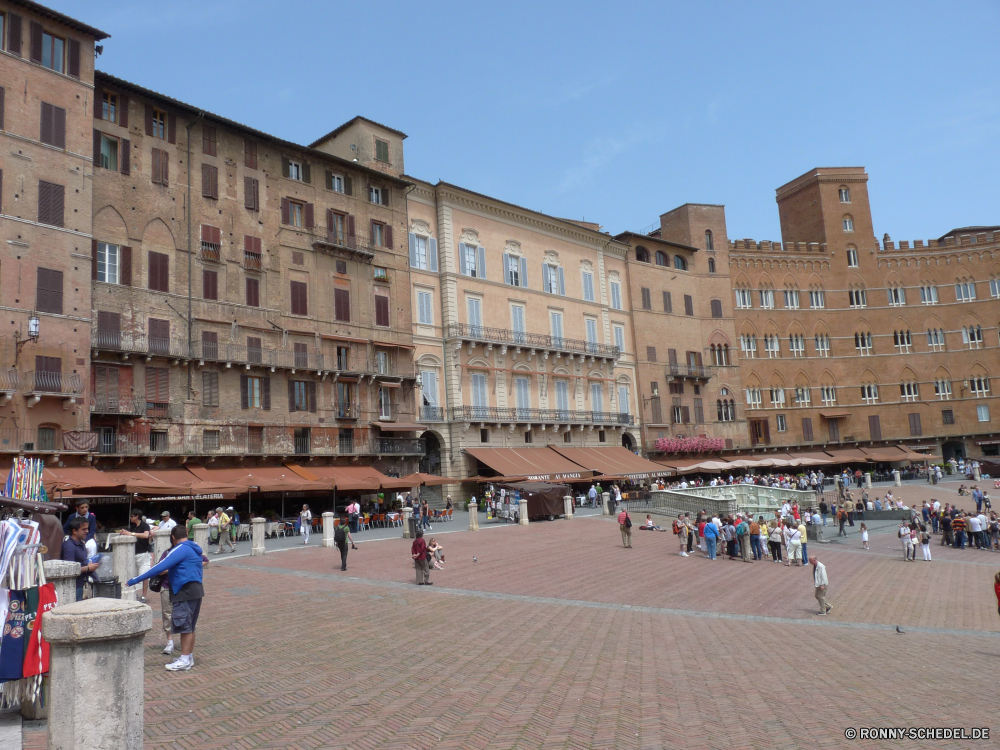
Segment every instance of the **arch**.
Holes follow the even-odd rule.
[[[748,375],[745,382],[745,386],[752,388],[762,388],[761,380],[755,371],[751,371]]]
[[[939,317],[935,315],[931,315],[925,322],[925,327],[929,329],[943,329],[944,325]]]
[[[164,221],[158,218],[154,218],[147,224],[143,230],[141,243],[144,249],[159,248],[166,248],[172,250],[176,248],[173,234],[170,229]]]
[[[847,204],[851,203],[850,189],[847,185],[843,184],[838,187],[838,198],[841,203],[845,203]]]
[[[860,376],[860,382],[865,383],[872,383],[879,384],[880,380],[874,371],[870,368],[865,368],[862,372]]]
[[[934,372],[934,376],[935,380],[952,380],[953,378],[951,371],[945,364],[938,364]]]
[[[708,258],[708,271],[712,274],[716,273],[716,266],[714,258]]]
[[[92,233],[95,240],[121,245],[127,245],[129,241],[126,222],[122,216],[115,207],[109,205],[100,209],[94,216]]]
[[[799,369],[795,374],[793,381],[796,387],[809,387],[811,381],[807,374],[803,370]]]
[[[788,329],[788,335],[796,335],[805,336],[805,332],[798,318],[796,318],[789,324]]]
[[[886,276],[885,280],[887,286],[891,286],[896,285],[901,286],[905,286],[905,282],[898,270],[891,270]]]
[[[820,373],[819,380],[822,385],[833,386],[837,386],[837,380],[833,374],[829,369],[825,369]]]
[[[466,364],[467,367],[480,368],[492,368],[491,364],[485,357],[481,356],[477,356],[471,358]]]
[[[717,344],[730,344],[731,342],[726,333],[717,327],[709,334],[709,342]]]
[[[594,380],[603,380],[605,375],[602,371],[596,369],[592,369],[588,374],[588,378]]]
[[[635,250],[636,259],[638,262],[649,263],[650,259],[649,251],[645,247],[637,246]]]
[[[635,440],[631,434],[627,431],[623,431],[621,439],[622,447],[623,447],[630,451],[635,451]]]
[[[512,368],[512,372],[526,372],[533,373],[532,368],[525,362],[516,362]]]
[[[855,226],[853,216],[850,214],[844,214],[842,218],[842,227],[843,231],[848,232],[855,232]]]
[[[782,282],[783,288],[790,289],[799,289],[799,284],[798,280],[793,274],[787,273],[784,278]]]
[[[569,369],[564,366],[557,366],[552,372],[553,376],[569,377],[573,376]]]
[[[914,370],[908,365],[906,365],[901,369],[899,377],[901,383],[902,382],[917,381],[918,377]]]
[[[767,318],[763,323],[761,329],[765,334],[771,333],[778,334],[779,330],[780,330],[777,324],[773,318]]]
[[[740,271],[733,280],[734,286],[738,288],[752,288],[751,280],[745,272]]]
[[[688,263],[686,259],[682,256],[678,254],[674,256],[674,269],[679,270],[688,271]]]
[[[893,324],[893,330],[911,330],[912,328],[911,324],[902,316],[898,316]]]
[[[656,265],[661,266],[665,266],[669,267],[670,263],[670,256],[662,251],[657,250],[655,254],[655,261]]]
[[[632,382],[630,377],[626,374],[622,373],[617,376],[616,381],[618,384],[627,385],[631,386]]]
[[[814,334],[825,335],[829,336],[829,328],[825,321],[826,320],[821,319],[816,321],[814,330]]]
[[[990,373],[988,368],[982,362],[977,360],[970,366],[969,370],[970,376],[977,377],[989,377]]]
[[[705,249],[710,251],[714,250],[714,240],[713,231],[706,229],[704,234],[705,240]]]
[[[426,352],[417,358],[417,365],[425,367],[442,367],[443,363],[441,359],[438,355],[428,352]]]
[[[774,289],[774,283],[772,277],[767,272],[763,272],[758,278],[757,286],[762,289],[767,288]]]
[[[773,370],[769,381],[770,387],[775,388],[780,388],[785,386],[785,380],[783,375],[781,371],[777,370]]]
[[[744,320],[740,330],[740,335],[757,335],[757,329],[753,323],[749,320]]]

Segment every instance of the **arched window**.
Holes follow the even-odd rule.
[[[682,270],[687,270],[687,264],[686,259],[679,255],[674,255],[674,265],[675,269]]]
[[[710,251],[714,250],[713,239],[713,235],[711,230],[705,230],[705,249]]]
[[[850,190],[845,186],[839,187],[839,199],[841,203],[851,203]]]
[[[714,258],[708,258],[708,267],[709,273],[716,274],[716,269],[715,262]]]
[[[845,215],[842,220],[843,231],[848,232],[854,232],[854,223],[853,218],[849,215]]]
[[[636,260],[640,262],[648,263],[650,262],[650,258],[648,250],[641,246],[636,248]]]
[[[657,251],[655,255],[656,265],[661,266],[669,266],[670,262],[669,260],[669,256],[661,251]]]

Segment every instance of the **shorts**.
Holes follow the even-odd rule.
[[[149,570],[151,565],[151,553],[147,552],[147,553],[136,553],[137,575],[141,575]]]
[[[181,601],[176,601],[172,603],[172,629],[175,634],[186,634],[195,632],[202,599],[196,599]]]

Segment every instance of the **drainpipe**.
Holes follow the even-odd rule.
[[[186,126],[187,132],[187,225],[188,279],[187,310],[188,355],[187,378],[188,394],[186,400],[191,400],[193,391],[193,376],[191,354],[193,342],[192,299],[192,282],[193,264],[192,255],[193,251],[192,244],[192,194],[191,183],[192,179],[191,156],[191,132],[193,127],[204,118],[204,111],[199,111],[197,117]]]

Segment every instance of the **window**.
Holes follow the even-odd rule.
[[[615,325],[613,328],[615,345],[620,353],[625,351],[624,334],[624,326]]]
[[[119,283],[119,245],[97,242],[97,281],[114,284]]]
[[[693,297],[690,295],[684,295],[684,299],[685,315],[690,316],[694,316],[693,301]]]
[[[825,308],[825,292],[821,289],[811,289],[809,293],[810,307],[815,309],[820,308]]]
[[[388,206],[389,204],[389,191],[387,188],[369,187],[369,202],[373,204]]]
[[[335,272],[338,274],[347,274],[347,266],[346,261],[338,260],[337,259],[335,267]]]
[[[836,388],[833,386],[821,386],[821,400],[824,405],[832,405],[836,404]]]
[[[100,160],[99,167],[114,171],[118,171],[118,158],[119,144],[118,139],[102,134],[101,133],[100,156]]]
[[[849,292],[849,303],[851,308],[865,308],[867,303],[866,298],[866,289],[851,289]]]
[[[390,303],[388,290],[381,288],[376,288],[375,293],[375,326],[390,327]]]
[[[667,291],[663,291],[662,295],[663,299],[663,306],[664,312],[668,313],[672,313],[672,297],[671,292]]]
[[[857,249],[853,247],[848,247],[846,252],[847,260],[847,266],[850,267],[855,267],[855,268],[859,266],[859,260],[858,256]]]
[[[485,259],[485,248],[471,244],[459,243],[459,249],[460,271],[462,275],[478,278],[486,278]]]
[[[169,256],[165,254],[153,252],[148,252],[148,289],[163,292],[169,292]]]
[[[66,148],[66,110],[42,101],[40,111],[40,132],[39,139],[42,143],[62,149]],[[117,160],[117,148],[116,150],[116,162]]]
[[[749,388],[745,390],[747,406],[752,409],[758,409],[762,408],[762,396],[760,388]]]
[[[651,299],[650,290],[647,288],[641,288],[641,297],[642,309],[647,310],[651,310]]]
[[[976,298],[975,282],[967,281],[965,282],[960,282],[955,285],[956,301],[961,302],[965,302],[975,300]]]
[[[586,316],[585,321],[586,341],[589,346],[587,348],[592,352],[596,349],[595,345],[597,344],[597,320]]]
[[[245,304],[250,307],[260,307],[260,283],[258,278],[250,277],[245,278]]]
[[[119,123],[118,108],[118,95],[104,90],[102,98],[101,111],[101,119],[111,123]]]
[[[843,217],[842,222],[843,232],[854,232],[854,222],[851,216],[848,215]]]
[[[270,409],[270,378],[256,377],[245,375],[241,375],[241,405],[243,409],[251,408]]]
[[[904,382],[900,384],[900,396],[902,401],[910,401],[910,402],[919,400],[919,385],[915,382]]]
[[[776,414],[776,427],[778,432],[783,432],[787,431],[787,427],[786,416],[783,414]]]
[[[523,440],[525,444],[532,444],[532,432],[529,430],[523,433]]]
[[[656,251],[655,255],[655,259],[656,265],[669,267],[670,263],[669,255],[666,254],[661,251]]]
[[[716,266],[714,258],[708,258],[708,270],[710,274],[716,273]]]
[[[389,143],[379,138],[375,138],[375,160],[387,163],[390,161],[389,154]]]
[[[256,170],[258,166],[257,155],[257,143],[248,139],[244,139],[244,161],[245,167]]]
[[[437,242],[435,239],[409,233],[410,251],[410,263],[411,267],[423,270],[437,271]]]
[[[147,123],[147,133],[155,138],[162,139],[166,139],[167,135],[168,116],[164,111],[153,108],[147,108],[147,115],[149,119]]]
[[[711,299],[710,302],[711,314],[712,318],[723,318],[722,301],[718,299]]]
[[[38,182],[38,223],[60,227],[64,226],[64,186],[42,181]]]
[[[214,270],[203,269],[203,298],[207,300],[218,300],[218,273]]]
[[[784,305],[786,309],[799,309],[799,294],[798,289],[790,288],[784,290]]]
[[[302,181],[303,175],[303,171],[302,164],[298,162],[286,159],[283,160],[287,169],[285,176],[293,180]]]
[[[941,411],[942,417],[942,424],[948,425],[952,425],[955,423],[954,418],[954,411],[951,409],[945,409]]]
[[[593,274],[585,271],[586,272],[582,272],[582,278],[583,298],[584,300],[593,302],[595,298],[594,295]]]
[[[764,349],[765,355],[769,358],[776,358],[780,357],[780,340],[776,334],[765,334],[763,339],[764,343]]]
[[[769,396],[772,406],[781,406],[785,404],[785,389],[782,387],[776,387],[769,389]]]
[[[205,429],[202,434],[203,441],[203,452],[212,452],[220,450],[221,438],[221,431]]]
[[[942,379],[938,379],[934,381],[935,396],[940,400],[950,400],[952,395],[951,383],[950,380]]]
[[[306,282],[298,281],[290,281],[290,300],[291,314],[296,315],[304,316],[308,315],[308,286]]]
[[[288,209],[288,221],[284,222],[285,223],[295,227],[302,228],[303,226],[303,222],[304,204],[294,201],[287,201]]]
[[[349,382],[341,381],[337,383],[337,419],[356,419],[358,415],[357,412],[357,406],[353,399],[353,385]],[[346,366],[340,369],[347,369]]]
[[[203,406],[219,406],[219,372],[203,371],[202,376],[203,383],[202,388]]]
[[[752,334],[743,334],[740,338],[741,351],[749,358],[755,358],[757,350],[757,342],[756,337]]]
[[[929,348],[933,351],[942,351],[945,347],[945,333],[943,329],[927,329],[927,343]]]
[[[37,271],[36,300],[36,310],[42,312],[63,314],[63,272],[44,268],[38,266]]]
[[[736,415],[735,402],[731,399],[727,399],[723,399],[717,400],[717,421],[722,422],[734,422],[736,419]]]
[[[713,233],[709,230],[705,230],[705,249],[709,251],[714,250],[713,237]]]
[[[64,73],[64,52],[65,44],[64,40],[43,31],[41,33],[41,54],[40,59],[35,59],[35,37],[37,24],[32,23],[32,61],[41,63],[45,67],[60,73]]]
[[[882,439],[880,424],[880,417],[877,415],[869,415],[869,426],[870,438],[873,442]]]
[[[334,294],[335,320],[346,322],[351,322],[350,292],[349,289],[335,288]]]
[[[431,291],[417,291],[418,315],[418,323],[425,325],[433,325],[433,318],[432,295]]]
[[[487,428],[480,428],[480,443],[489,443],[490,430]]]
[[[679,255],[674,255],[674,269],[681,270],[688,271],[688,265],[687,260],[683,257]]]
[[[748,309],[752,308],[752,293],[750,289],[744,288],[738,288],[735,290],[736,298],[736,307],[739,309]]]
[[[794,402],[796,406],[808,406],[811,402],[811,390],[807,387],[796,387],[794,391]]]
[[[289,399],[289,412],[316,412],[317,408],[316,399],[316,385],[315,381],[288,381]]]
[[[938,294],[937,287],[932,285],[922,285],[920,287],[921,303],[929,305],[936,304],[938,303]]]
[[[380,222],[371,221],[371,235],[372,245],[376,247],[383,247],[391,249],[392,245],[391,241],[392,233],[391,227]]]
[[[202,129],[203,142],[202,146],[204,155],[217,156],[217,132],[215,127],[203,124]]]
[[[872,404],[878,402],[879,397],[878,392],[878,388],[876,384],[864,384],[861,387],[862,402],[866,404]]]
[[[730,364],[729,351],[728,345],[720,344],[712,344],[710,347],[710,351],[712,356],[713,364],[717,366],[727,366]]]
[[[1000,278],[996,277],[992,277],[989,282],[990,295],[994,298],[1000,298]]]
[[[249,210],[256,211],[260,211],[259,192],[259,181],[255,178],[247,176],[244,178],[245,202],[245,207]]]
[[[792,334],[789,336],[790,350],[792,357],[805,357],[805,351],[804,336],[801,334]]]
[[[472,389],[472,410],[473,418],[486,418],[488,405],[487,377],[485,373],[479,372],[474,372],[470,374],[470,378]]]
[[[511,305],[511,327],[515,344],[526,344],[525,309],[522,305]]]
[[[167,417],[170,399],[169,380],[169,370],[165,368],[155,368],[146,366],[145,373],[146,408],[148,417]]]
[[[166,151],[154,148],[151,151],[152,162],[151,177],[151,183],[161,185],[165,187],[169,186],[169,157]]]
[[[871,332],[856,332],[854,336],[855,342],[855,346],[861,356],[870,356],[873,352],[873,338]]]
[[[647,352],[646,357],[648,362],[655,363],[657,360],[656,346],[647,346],[646,348]]]
[[[760,306],[764,309],[773,309],[774,305],[774,293],[773,289],[759,289]]]
[[[815,341],[816,355],[820,357],[830,357],[830,339],[828,334],[815,334]]]
[[[988,395],[990,390],[990,382],[988,377],[974,377],[969,379],[969,385],[971,394],[976,397]]]
[[[527,259],[508,253],[504,253],[503,258],[505,283],[518,287],[528,287],[527,274]]]
[[[603,389],[601,383],[590,383],[590,394],[591,408],[592,412],[603,413]]]
[[[906,304],[905,295],[905,288],[898,286],[892,286],[887,288],[888,302],[889,306],[903,306]]]
[[[977,407],[977,417],[979,422],[990,422],[990,415],[989,406],[985,404],[978,404]]]
[[[893,331],[894,345],[899,353],[909,353],[912,347],[912,343],[911,332],[908,330]]]
[[[982,348],[983,344],[983,338],[981,326],[978,325],[974,326],[971,325],[967,327],[962,327],[962,331],[963,343],[967,344],[970,349],[975,349]]]
[[[636,254],[636,260],[639,262],[648,263],[650,262],[650,258],[648,250],[643,247],[637,247],[635,252]]]
[[[207,198],[218,199],[219,195],[218,184],[218,169],[215,165],[202,164],[201,168],[202,176],[202,196]]]
[[[564,271],[562,267],[549,264],[543,264],[543,291],[553,294],[565,295],[565,290]]]
[[[620,310],[622,309],[621,296],[621,286],[619,282],[611,281],[610,283],[611,297],[611,309]]]
[[[838,193],[839,191],[839,199],[841,203],[851,203],[850,193],[849,189],[845,187],[840,187]]]

